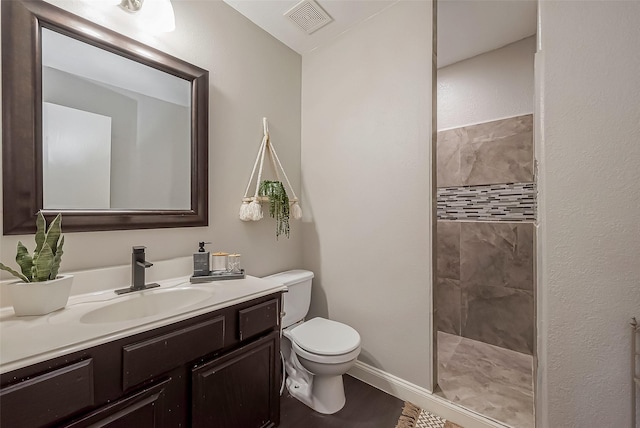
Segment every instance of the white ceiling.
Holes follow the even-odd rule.
[[[310,35],[283,15],[301,0],[223,0],[260,27],[301,55],[327,43],[345,31],[393,4],[397,0],[315,0],[319,5],[335,20]]]
[[[535,34],[537,6],[536,0],[438,0],[438,67],[442,67],[506,45]],[[335,21],[309,35],[283,15],[299,2],[298,0],[223,0],[259,26],[295,51],[303,55],[329,42],[350,28],[380,12],[398,0],[315,0]]]

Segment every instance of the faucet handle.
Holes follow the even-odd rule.
[[[146,248],[145,246],[133,246],[132,249],[134,254],[144,253]]]

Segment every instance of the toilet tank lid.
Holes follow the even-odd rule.
[[[309,352],[320,355],[339,355],[348,353],[359,347],[361,342],[360,336],[356,330],[349,326],[338,322],[318,317],[305,322],[289,331],[291,336],[298,346]]]
[[[306,270],[290,270],[263,277],[266,279],[274,280],[287,286],[299,283],[313,278],[314,276],[313,272]]]

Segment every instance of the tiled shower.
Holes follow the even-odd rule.
[[[533,121],[531,114],[438,132],[437,145],[437,170],[438,202],[436,310],[438,330],[530,355],[534,353],[534,241],[535,193],[533,143]]]

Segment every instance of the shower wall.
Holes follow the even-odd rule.
[[[533,168],[533,118],[530,114],[437,132],[437,175],[438,197],[436,315],[439,330],[529,354],[534,352],[534,277],[533,270],[534,250],[535,188]]]

